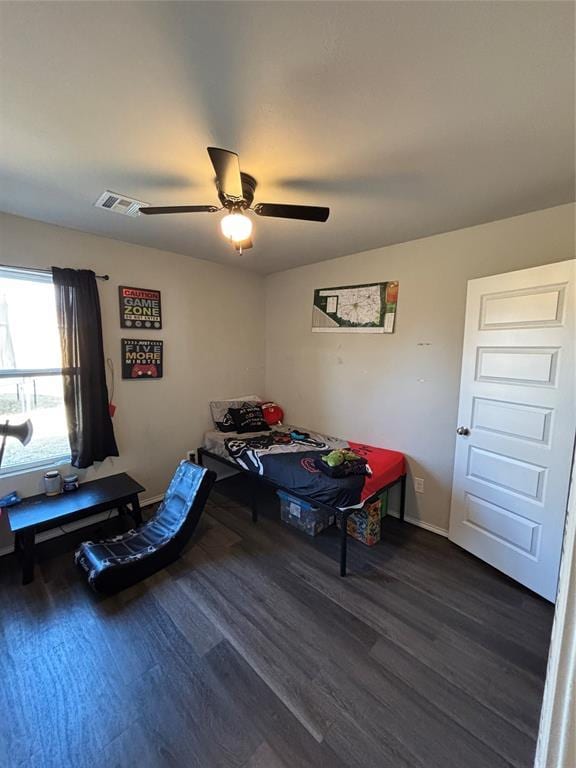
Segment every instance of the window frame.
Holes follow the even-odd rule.
[[[48,456],[44,459],[6,466],[0,466],[0,478],[55,466],[70,465],[72,458],[70,448],[67,453]],[[57,368],[30,368],[14,369],[0,368],[0,383],[6,379],[30,379],[48,376],[58,376],[62,378],[65,374],[71,372],[66,369],[59,367]],[[34,283],[45,283],[53,285],[52,274],[41,270],[27,269],[0,265],[0,278],[23,280]]]

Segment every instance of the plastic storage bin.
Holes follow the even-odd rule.
[[[316,507],[311,504],[282,491],[277,491],[281,506],[281,520],[311,536],[316,535],[334,523],[334,515]]]

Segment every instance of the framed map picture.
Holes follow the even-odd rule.
[[[124,338],[121,340],[122,350],[122,378],[133,380],[152,380],[162,378],[163,374],[163,341],[157,340],[128,339]]]
[[[157,290],[134,288],[136,287],[119,286],[120,318],[120,328],[128,328],[154,330],[162,329],[161,292]]]
[[[350,286],[343,286],[314,290],[312,324],[312,331],[326,333],[393,333],[394,329],[399,285],[398,281],[383,282]]]

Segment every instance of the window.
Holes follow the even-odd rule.
[[[54,290],[50,273],[0,268],[0,422],[20,423],[30,417],[33,425],[33,437],[25,447],[16,439],[8,437],[6,443],[0,474],[71,460],[64,406],[61,367],[61,356]]]

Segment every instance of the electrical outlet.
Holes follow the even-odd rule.
[[[422,478],[414,477],[414,484],[415,492],[418,493],[424,493],[424,479]]]

